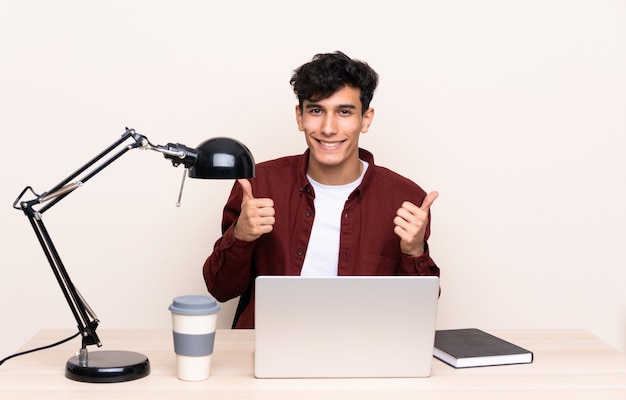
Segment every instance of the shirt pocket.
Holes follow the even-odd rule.
[[[362,258],[362,264],[360,271],[362,275],[395,275],[399,265],[399,261],[388,257],[383,256],[379,254],[369,253],[363,253]]]

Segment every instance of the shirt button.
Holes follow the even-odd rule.
[[[306,211],[306,216],[309,217],[312,215],[311,211]]]
[[[302,249],[298,249],[297,252],[298,256],[302,256],[304,253]]]

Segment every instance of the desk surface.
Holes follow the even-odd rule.
[[[253,371],[254,330],[218,330],[212,362],[211,377],[203,382],[185,382],[177,379],[171,332],[156,330],[100,330],[99,335],[106,350],[130,350],[146,354],[151,362],[151,373],[148,377],[129,382],[106,384],[92,384],[72,381],[64,377],[65,363],[81,345],[78,339],[54,348],[11,359],[0,367],[0,398],[5,399],[147,399],[174,399],[178,396],[185,399],[386,399],[569,399],[626,399],[626,357],[585,331],[555,330],[489,331],[534,352],[535,358],[532,364],[462,369],[454,369],[434,358],[432,376],[427,378],[335,379],[255,379]],[[43,330],[24,345],[23,350],[49,344],[70,335],[68,330]]]

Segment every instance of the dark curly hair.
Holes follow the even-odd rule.
[[[296,69],[293,74],[290,83],[302,108],[304,100],[318,101],[329,97],[346,85],[360,89],[360,97],[363,114],[368,109],[378,82],[378,75],[367,63],[352,59],[340,51],[332,53],[320,54],[315,55],[312,60]]]

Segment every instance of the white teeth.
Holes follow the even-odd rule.
[[[320,141],[320,142],[323,146],[330,147],[335,147],[339,146],[340,142],[326,142]]]

